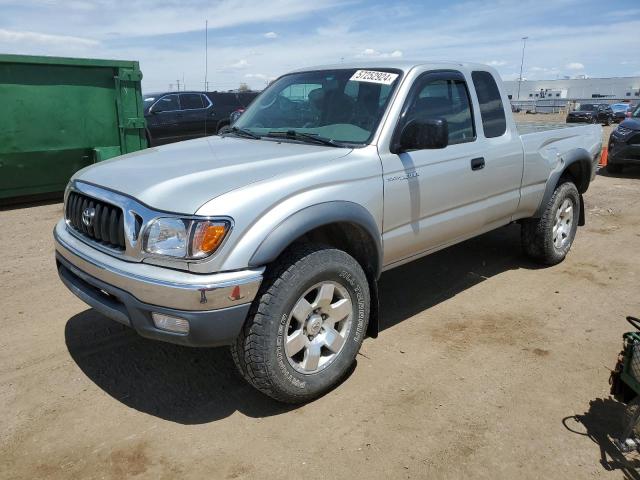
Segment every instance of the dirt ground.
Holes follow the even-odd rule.
[[[619,434],[622,406],[608,396],[608,376],[621,346],[621,334],[629,329],[624,315],[639,314],[640,168],[615,177],[599,175],[586,196],[587,218],[565,263],[541,269],[522,256],[517,225],[503,228],[384,274],[381,282],[383,329],[378,339],[367,339],[353,371],[343,384],[323,398],[302,407],[283,406],[252,390],[236,375],[227,349],[190,349],[146,340],[96,313],[68,292],[56,276],[51,231],[63,211],[60,202],[0,211],[0,307],[0,478],[215,478],[234,479],[307,478],[639,478],[640,457],[616,454],[609,436]],[[541,122],[541,114],[524,119]]]

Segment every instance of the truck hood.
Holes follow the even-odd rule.
[[[77,173],[72,179],[104,187],[130,196],[155,209],[177,213],[194,214],[205,202],[230,191],[269,178],[320,165],[349,154],[351,149],[295,143],[213,136],[148,149],[118,157],[86,168]]]
[[[640,130],[640,118],[635,118],[631,117],[633,118],[628,118],[622,122],[621,121],[620,126],[627,128],[631,130]]]

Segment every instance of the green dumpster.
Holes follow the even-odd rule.
[[[0,203],[12,198],[62,191],[72,174],[87,165],[119,155],[146,148],[145,125],[141,92],[142,74],[136,61],[103,60],[9,55],[0,55]]]

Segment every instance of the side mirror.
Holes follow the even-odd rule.
[[[432,149],[440,149],[445,148],[448,144],[448,124],[446,120],[442,118],[421,120],[416,119],[409,121],[404,127],[401,133],[397,150],[401,152],[413,150]]]

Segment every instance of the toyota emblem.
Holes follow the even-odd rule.
[[[90,227],[92,226],[95,215],[95,208],[91,207],[90,207],[83,209],[82,216],[82,221],[85,226]]]

